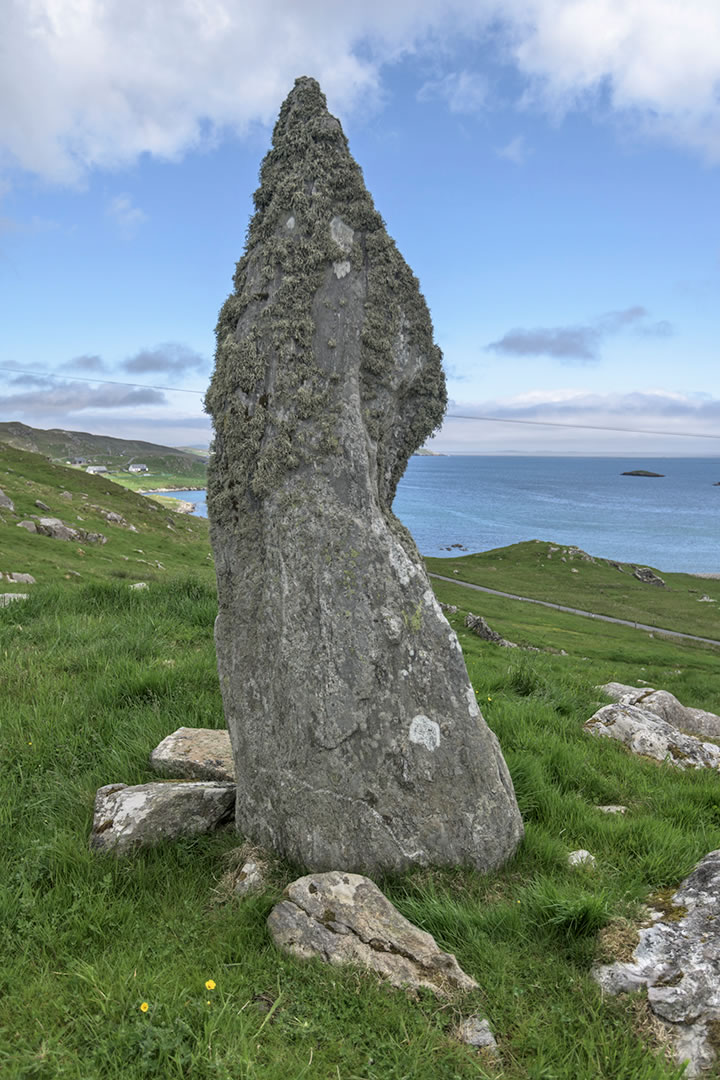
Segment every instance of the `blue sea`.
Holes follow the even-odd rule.
[[[423,555],[446,556],[486,550],[536,538],[578,546],[594,555],[651,566],[668,571],[720,573],[720,485],[720,458],[629,459],[598,457],[465,456],[413,456],[400,483],[393,509],[411,532]],[[207,515],[204,490],[172,493],[196,504],[198,514]],[[641,469],[664,474],[662,478],[622,476],[623,471]]]

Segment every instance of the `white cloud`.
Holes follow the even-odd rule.
[[[720,418],[720,401],[703,393],[690,394],[658,388],[650,388],[628,393],[592,393],[576,387],[556,390],[532,389],[510,397],[466,404],[454,401],[448,409],[448,416],[439,435],[430,444],[433,450],[450,452],[607,454],[642,453],[675,456],[717,456],[720,452],[720,440],[716,437]],[[470,419],[453,419],[453,414],[466,418],[478,417],[477,421]]]
[[[512,138],[505,146],[496,149],[497,156],[508,160],[517,165],[523,165],[527,159],[531,151],[527,145],[523,135],[519,135]]]
[[[468,114],[480,111],[487,105],[488,88],[486,80],[482,75],[465,70],[457,72],[453,72],[438,80],[426,82],[417,93],[418,101],[428,101],[434,99],[445,100],[451,112]]]
[[[720,160],[720,4],[715,0],[498,0],[369,0],[361,5],[322,0],[266,0],[262,4],[234,0],[11,0],[4,5],[0,58],[0,159],[55,181],[77,182],[88,168],[126,165],[145,152],[170,159],[229,130],[243,134],[252,124],[271,122],[296,76],[305,73],[319,78],[333,109],[343,114],[356,107],[366,111],[381,94],[382,67],[412,52],[451,60],[458,33],[475,38],[487,31],[497,57],[513,64],[528,83],[524,100],[552,110],[591,107],[600,99],[641,129],[700,150],[711,159]],[[454,110],[477,109],[485,99],[485,83],[481,72],[463,71],[444,76],[435,86]]]
[[[148,219],[144,211],[133,205],[131,197],[126,194],[121,194],[110,200],[107,210],[108,215],[115,220],[118,225],[122,228],[130,230]]]

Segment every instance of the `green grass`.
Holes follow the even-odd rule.
[[[491,551],[454,558],[427,558],[426,563],[431,572],[515,594],[720,640],[720,580],[700,579],[693,575],[659,572],[666,583],[665,588],[643,583],[632,576],[631,564],[620,564],[624,570],[619,571],[605,560],[590,562],[568,556],[562,563],[563,550],[550,552],[550,547],[560,547],[551,542],[527,541]],[[716,600],[716,604],[699,602],[705,594]],[[710,572],[717,567],[706,567]]]
[[[108,474],[114,482],[133,491],[151,491],[167,489],[184,490],[199,490],[206,486],[206,474],[204,470],[191,473],[166,472],[154,467],[148,473],[138,474],[131,474],[124,471],[112,472]]]
[[[145,501],[98,478],[80,477],[92,502],[117,508],[146,531],[137,546],[165,543],[168,570],[139,593],[111,573],[69,580],[44,571],[28,600],[0,612],[0,1072],[9,1079],[136,1080],[147,1077],[205,1080],[460,1080],[491,1077],[506,1080],[668,1080],[681,1074],[640,1038],[642,999],[603,997],[588,972],[600,953],[602,931],[620,918],[633,925],[647,896],[674,887],[706,852],[720,847],[720,777],[640,760],[616,744],[584,735],[583,723],[603,700],[595,685],[610,679],[668,687],[686,703],[717,711],[720,649],[669,639],[474,592],[455,584],[435,583],[439,599],[459,606],[451,621],[458,631],[479,704],[501,743],[514,780],[527,834],[515,858],[497,874],[427,868],[377,882],[404,914],[436,937],[480,984],[467,998],[442,1003],[426,993],[415,1000],[360,972],[290,959],[272,947],[264,921],[283,887],[300,869],[279,863],[263,896],[220,904],[216,887],[239,840],[231,829],[118,860],[91,855],[87,847],[95,789],[111,780],[138,783],[153,779],[147,756],[159,740],[179,726],[223,727],[212,632],[217,605],[207,553],[206,523],[172,517],[199,530],[169,532],[162,511],[141,512]],[[18,460],[0,462],[0,483],[26,514],[37,496],[50,503],[53,489],[71,483],[41,459],[24,460],[29,476],[20,477]],[[452,1039],[453,1026],[474,1011],[489,1017],[501,1049],[496,1066]],[[482,642],[462,626],[467,610],[483,614],[506,638],[539,646],[541,653],[506,650]],[[0,548],[18,533],[25,551],[42,551],[4,512]],[[567,853],[582,846],[596,855],[596,868],[568,869]],[[44,540],[58,561],[77,559],[73,544]],[[597,805],[620,802],[630,809],[625,817],[603,815]],[[112,531],[107,554],[126,542]],[[509,573],[505,586],[521,592]]]
[[[14,501],[15,513],[0,509],[0,573],[19,572],[33,574],[39,586],[67,580],[76,588],[87,582],[115,579],[131,583],[141,580],[150,584],[178,573],[192,573],[207,583],[214,581],[206,520],[170,511],[158,502],[129,491],[104,476],[96,476],[50,463],[44,457],[0,445],[0,488]],[[78,543],[32,534],[18,527],[19,521],[31,519],[32,515],[57,517],[70,526],[101,533],[107,538],[106,544]],[[118,512],[138,531],[108,522],[101,510]],[[0,591],[25,592],[37,586],[12,585],[6,582],[0,585]],[[50,508],[48,512],[36,506],[37,499]],[[61,492],[69,492],[72,498],[64,498]]]

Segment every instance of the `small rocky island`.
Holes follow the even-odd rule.
[[[626,476],[653,477],[664,477],[665,474],[661,474],[654,472],[646,470],[639,469],[637,470],[627,471],[622,473],[621,475]]]

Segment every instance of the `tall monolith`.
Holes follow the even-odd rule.
[[[337,119],[330,115],[317,82],[301,77],[283,105],[261,173],[247,244],[217,326],[216,366],[207,400],[216,432],[207,494],[219,597],[216,643],[222,694],[237,776],[236,827],[247,837],[312,869],[399,870],[415,864],[470,864],[484,871],[503,862],[516,848],[523,831],[510,777],[495,737],[480,714],[455,634],[438,607],[416,546],[390,508],[409,457],[439,426],[447,403],[444,377],[427,307],[412,273],[385,230]]]

